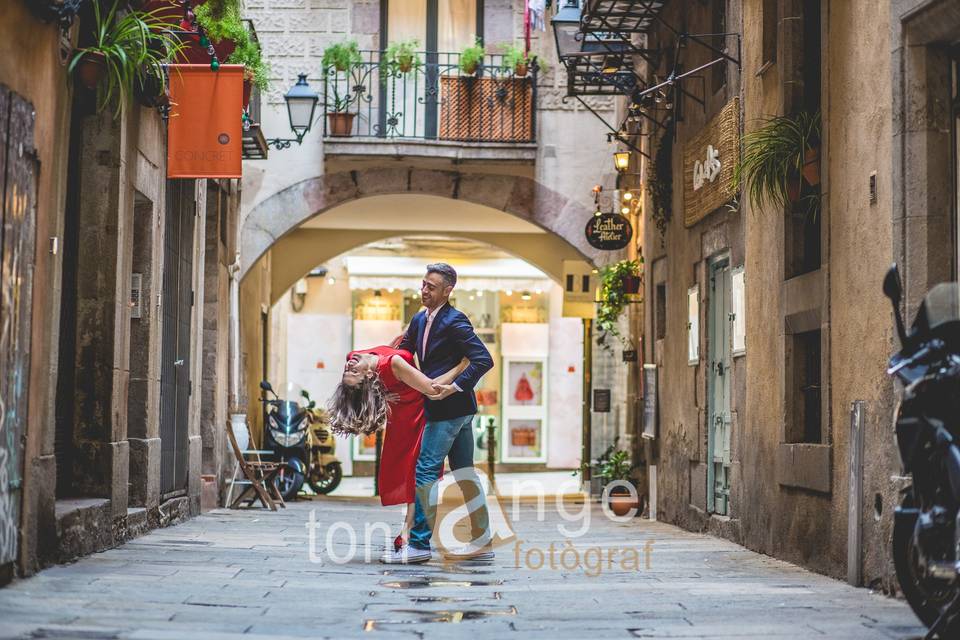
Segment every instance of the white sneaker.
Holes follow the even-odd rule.
[[[405,545],[398,551],[387,551],[380,559],[380,563],[391,564],[418,564],[428,562],[432,557],[432,553],[428,550],[422,550]]]
[[[495,553],[490,546],[479,546],[472,544],[468,544],[460,547],[445,551],[444,556],[445,560],[468,560],[491,561],[495,559]]]

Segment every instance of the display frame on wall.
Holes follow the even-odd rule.
[[[503,463],[543,463],[547,462],[548,442],[548,358],[538,356],[504,356],[502,360],[502,373],[500,458]],[[521,428],[525,431],[532,430],[537,434],[536,447],[536,455],[518,455],[517,449],[529,446],[515,443],[515,435],[519,437]],[[519,392],[530,394],[530,400],[516,399]],[[539,375],[530,375],[536,371]]]

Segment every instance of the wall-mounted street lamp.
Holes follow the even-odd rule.
[[[613,154],[615,169],[621,174],[628,170],[630,161],[630,151],[618,151]]]
[[[559,59],[566,67],[566,57],[581,51],[582,41],[582,36],[580,32],[580,25],[581,13],[578,0],[565,0],[565,4],[552,19],[551,23],[554,33],[556,46]]]
[[[267,146],[273,146],[277,149],[285,149],[290,147],[294,141],[299,145],[312,126],[315,109],[319,99],[319,95],[311,89],[307,82],[307,74],[298,74],[298,82],[284,95],[291,129],[296,137],[287,139],[279,138],[267,140]]]

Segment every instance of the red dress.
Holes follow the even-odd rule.
[[[393,357],[401,357],[413,366],[413,356],[409,351],[396,349],[386,346],[379,346],[375,348],[355,351],[347,356],[348,361],[353,354],[376,354],[379,358],[376,369],[380,379],[390,394],[395,394],[396,398],[390,405],[391,410],[386,425],[381,453],[379,481],[378,483],[381,501],[384,506],[410,503],[415,500],[415,469],[425,424],[424,395],[396,378],[391,367]]]

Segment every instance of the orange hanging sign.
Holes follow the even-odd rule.
[[[170,65],[169,72],[171,106],[168,123],[167,178],[242,178],[242,119],[243,65],[222,65],[215,72],[207,65]]]

